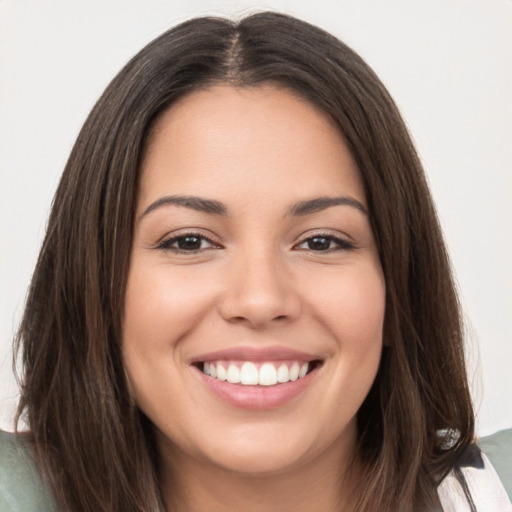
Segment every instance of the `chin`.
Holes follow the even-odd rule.
[[[196,448],[202,451],[202,456],[218,467],[235,473],[261,477],[283,474],[313,463],[316,458],[321,459],[333,447],[333,443],[329,436],[316,431],[302,431],[295,427],[287,425],[286,429],[273,427],[269,424],[263,425],[252,424],[228,433],[220,439],[210,437],[206,446]]]
[[[296,451],[278,450],[267,449],[267,450],[258,450],[248,447],[244,450],[232,450],[228,452],[224,452],[221,457],[210,459],[213,464],[228,471],[242,475],[257,477],[262,477],[273,476],[286,473],[295,468],[303,463],[304,455],[297,456]]]

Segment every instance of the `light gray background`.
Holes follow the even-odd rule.
[[[478,434],[487,434],[512,425],[512,221],[512,2],[508,0],[275,0],[271,2],[222,1],[93,0],[0,0],[0,427],[10,429],[17,391],[11,368],[11,340],[22,309],[26,291],[42,237],[51,200],[61,172],[78,131],[92,105],[112,77],[138,49],[172,25],[196,15],[211,14],[237,16],[268,8],[299,16],[330,31],[356,49],[378,73],[398,103],[414,137],[429,178],[453,260],[467,322],[470,370],[474,398],[478,416]]]

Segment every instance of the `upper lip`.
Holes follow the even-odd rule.
[[[320,359],[319,357],[300,351],[286,347],[280,346],[260,347],[238,346],[205,353],[192,358],[191,364],[202,362],[225,360],[254,361],[292,360],[303,362],[311,361]]]

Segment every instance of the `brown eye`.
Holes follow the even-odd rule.
[[[329,250],[334,240],[324,237],[315,237],[309,239],[306,241],[307,245],[310,250],[321,251]]]
[[[306,250],[318,252],[329,252],[354,249],[354,245],[347,241],[340,238],[329,235],[319,235],[308,238],[295,247],[301,250]]]
[[[175,243],[178,249],[186,251],[195,251],[201,249],[202,241],[201,237],[193,236],[187,236],[185,237],[181,237],[177,239]]]
[[[157,247],[159,249],[185,253],[191,253],[213,248],[218,247],[218,246],[204,236],[197,234],[187,234],[170,238],[161,242]]]

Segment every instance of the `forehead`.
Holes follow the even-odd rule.
[[[139,198],[142,203],[154,199],[156,194],[171,193],[192,193],[225,200],[246,192],[253,196],[282,197],[292,193],[299,198],[331,194],[335,192],[353,195],[364,203],[364,191],[358,169],[341,133],[329,116],[305,99],[286,89],[266,85],[257,87],[237,88],[226,86],[218,86],[192,92],[171,106],[157,121],[149,138],[141,171]]]

